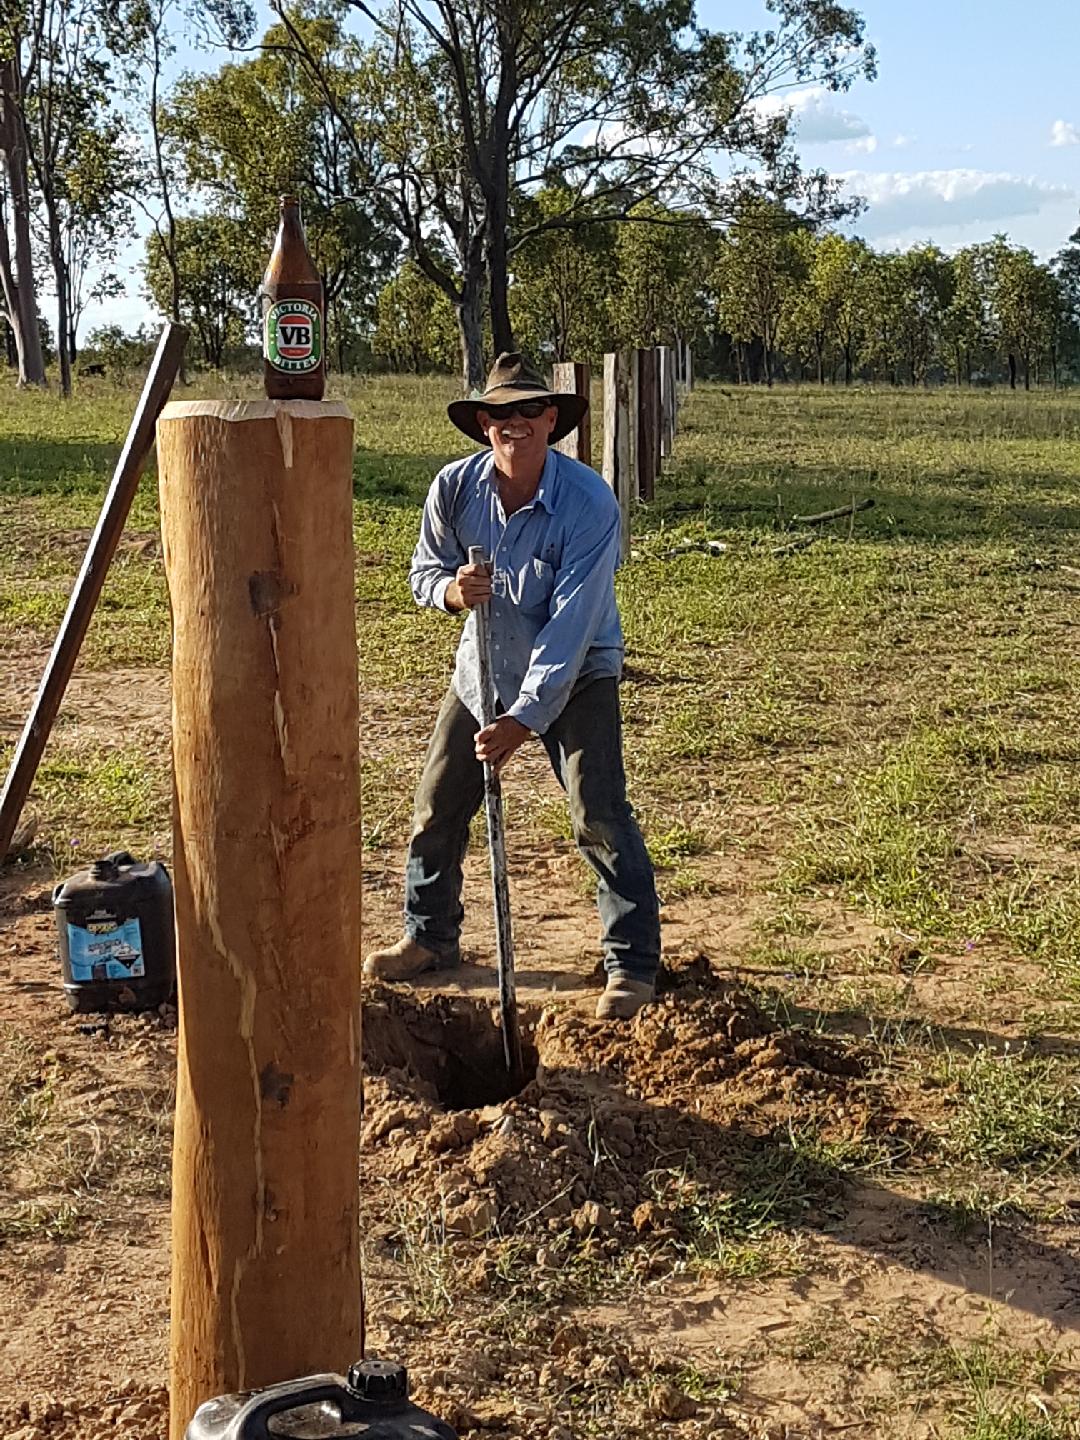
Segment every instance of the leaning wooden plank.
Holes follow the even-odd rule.
[[[133,501],[145,462],[153,444],[157,418],[167,399],[179,369],[187,334],[183,327],[169,323],[163,331],[130,428],[69,603],[18,745],[0,800],[0,862],[5,857],[41,759]]]

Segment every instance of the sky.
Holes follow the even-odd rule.
[[[814,86],[798,87],[766,103],[790,105],[796,125],[797,147],[805,165],[841,176],[850,192],[864,196],[868,206],[853,228],[879,250],[932,240],[948,251],[1004,232],[1046,260],[1080,227],[1080,86],[1076,81],[1080,41],[1080,0],[862,0],[851,0],[865,17],[867,37],[877,50],[878,79],[857,81],[847,93],[835,95]],[[82,333],[107,322],[130,328],[155,319],[134,268],[125,275],[125,294],[88,311]],[[768,20],[760,0],[698,0],[698,22],[711,29],[756,30]],[[133,268],[141,259],[141,245],[129,252]]]

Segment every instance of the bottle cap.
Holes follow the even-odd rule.
[[[408,1397],[407,1372],[401,1364],[373,1359],[366,1359],[351,1365],[346,1380],[347,1388],[365,1400],[378,1403],[403,1400]]]

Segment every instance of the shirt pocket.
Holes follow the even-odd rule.
[[[555,583],[555,568],[537,557],[532,557],[519,571],[517,577],[518,598],[517,603],[523,611],[547,611]]]

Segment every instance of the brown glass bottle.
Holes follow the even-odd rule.
[[[322,399],[325,387],[325,311],[322,280],[308,250],[297,197],[283,196],[280,203],[281,216],[275,244],[262,284],[264,379],[265,394],[272,399]]]

